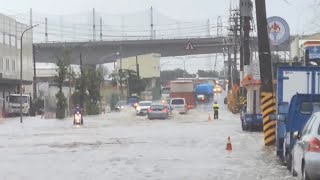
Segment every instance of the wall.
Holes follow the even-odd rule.
[[[147,78],[160,77],[160,59],[161,55],[152,53],[153,54],[149,54],[141,55],[137,56],[139,67],[139,74],[141,78]],[[122,69],[128,69],[136,71],[136,57],[130,57],[128,58],[123,58],[122,61]],[[117,60],[117,69],[120,69],[120,60]]]
[[[14,79],[20,79],[20,53],[21,47],[20,42],[22,32],[29,26],[18,22],[14,19],[4,15],[0,13],[0,72],[3,78]],[[23,65],[22,63],[23,69],[23,80],[27,80],[31,81],[33,78],[33,63],[32,40],[32,33],[33,32],[29,31],[24,34],[23,43]]]

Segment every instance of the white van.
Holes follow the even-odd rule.
[[[188,112],[188,109],[187,104],[185,98],[173,98],[170,100],[170,104],[173,109],[173,110],[177,111],[181,114],[184,114]]]

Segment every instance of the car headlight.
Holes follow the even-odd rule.
[[[138,111],[142,110],[141,109],[139,106],[135,109]]]

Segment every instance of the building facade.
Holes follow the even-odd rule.
[[[29,27],[29,26],[18,22],[14,19],[10,17],[0,14],[0,96],[2,103],[0,101],[0,109],[3,113],[4,109],[4,100],[6,96],[10,93],[16,92],[20,84],[20,67],[21,37],[23,31]],[[33,76],[33,49],[32,51],[33,44],[33,40],[32,31],[27,31],[24,35],[22,47],[23,47],[22,58],[22,74],[23,84],[27,86],[28,85],[32,84]],[[28,92],[30,88],[26,88],[25,93],[32,93],[32,91]]]

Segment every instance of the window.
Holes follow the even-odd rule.
[[[4,42],[4,34],[2,33],[0,33],[0,43],[3,44]]]
[[[313,110],[312,105],[312,103],[308,102],[303,102],[300,107],[300,113],[305,114],[311,114]]]
[[[9,65],[9,58],[6,58],[6,70],[9,71],[10,70]]]
[[[11,46],[16,47],[16,37],[14,36],[10,36]]]
[[[6,45],[10,45],[10,36],[6,34],[4,35],[5,37],[5,43]]]
[[[164,109],[165,107],[162,105],[153,105],[155,106],[151,106],[150,109],[154,111],[158,111],[156,110],[160,111]]]
[[[17,47],[16,45],[17,49],[21,49],[21,41],[18,37],[17,40]]]
[[[139,103],[139,106],[151,106],[151,103],[145,102],[143,103]]]
[[[320,103],[318,102],[303,102],[300,107],[300,113],[303,114],[311,114],[315,112],[319,112],[320,110]]]
[[[3,57],[0,57],[0,70],[3,70]]]
[[[12,71],[15,71],[15,67],[16,69],[15,64],[15,59],[13,59],[12,62]]]
[[[184,100],[182,99],[173,99],[171,103],[173,105],[183,105],[184,104]]]
[[[316,116],[314,115],[311,117],[310,118],[306,124],[305,125],[303,129],[301,135],[302,133],[302,136],[306,134],[307,134],[307,133],[310,128],[309,129],[310,125],[310,123],[311,125],[314,120],[315,122]]]

